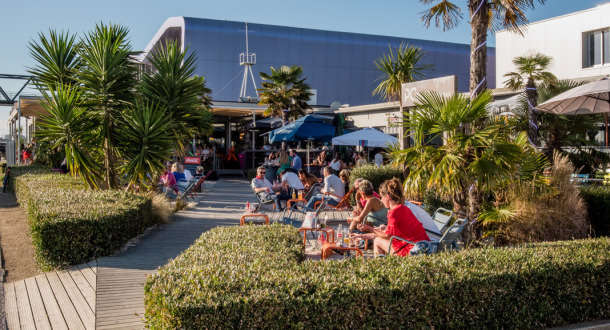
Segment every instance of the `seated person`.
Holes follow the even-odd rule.
[[[353,234],[353,239],[374,239],[374,250],[375,256],[388,253],[390,238],[396,236],[416,243],[423,240],[430,240],[423,226],[415,217],[408,207],[403,205],[404,201],[403,188],[401,182],[395,178],[394,179],[385,181],[380,188],[381,199],[385,207],[389,209],[387,217],[388,221],[387,227],[383,226],[375,228],[368,225],[358,225],[358,229],[368,233],[364,234]],[[407,256],[414,245],[398,240],[394,240],[392,246],[392,253],[402,256]]]
[[[163,186],[163,192],[166,193],[178,193],[178,189],[176,187],[176,180],[172,172],[169,169],[165,168],[160,178],[161,183]]]
[[[257,167],[257,176],[251,181],[251,186],[257,196],[261,202],[264,202],[272,200],[275,204],[276,210],[282,211],[281,200],[285,200],[286,201],[290,199],[290,196],[286,194],[276,194],[276,191],[280,191],[280,187],[275,187],[265,178],[266,170],[264,166]]]
[[[326,166],[323,171],[324,177],[324,184],[322,190],[321,189],[322,194],[318,194],[314,196],[310,199],[305,207],[309,209],[313,209],[315,205],[315,202],[320,201],[323,199],[327,200],[328,204],[336,206],[341,200],[345,194],[345,190],[344,185],[340,178],[334,174],[334,170],[330,166]],[[337,196],[324,196],[323,193],[331,193]]]
[[[204,167],[202,166],[197,166],[196,171],[196,175],[194,176],[199,177],[204,175]]]
[[[280,174],[282,186],[287,191],[289,195],[293,195],[293,191],[296,194],[298,190],[304,190],[304,185],[296,174],[291,171],[284,169]]]
[[[350,226],[350,230],[356,229],[358,224],[366,223],[375,227],[383,225],[387,225],[388,221],[387,216],[388,210],[380,199],[374,196],[373,191],[373,187],[370,181],[366,180],[359,181],[359,190],[366,201],[363,210],[356,216],[352,219]]]
[[[322,151],[318,156],[315,161],[314,163],[320,165],[326,165],[326,152],[324,151]]]
[[[356,204],[353,212],[353,216],[357,216],[361,213],[365,206],[367,201],[362,194],[362,193],[359,188],[359,184],[365,179],[359,178],[357,178],[354,182],[355,192],[355,196]],[[379,194],[377,192],[373,191],[373,196],[379,199],[381,199]]]
[[[305,193],[308,194],[312,188],[312,186],[314,190],[310,195],[310,196],[314,196],[320,192],[321,188],[319,185],[319,178],[303,169],[299,170],[299,178],[302,182],[304,186]]]
[[[348,170],[344,169],[346,170],[341,170],[339,173],[339,177],[342,181],[343,182],[345,187],[344,189],[346,192],[349,191],[349,182],[350,174],[349,170]]]
[[[191,174],[190,170],[186,169],[184,165],[182,163],[180,166],[182,170],[183,174],[184,172],[185,178],[188,182],[189,181],[192,179],[193,179],[193,175]]]
[[[188,182],[184,173],[179,163],[177,162],[176,162],[172,164],[171,169],[173,175],[174,175],[176,182],[176,184],[183,186],[188,185]]]

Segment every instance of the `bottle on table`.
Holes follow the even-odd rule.
[[[343,233],[342,231],[338,231],[337,238],[337,245],[339,246],[343,246]]]

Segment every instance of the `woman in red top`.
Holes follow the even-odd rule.
[[[367,225],[359,225],[358,229],[368,234],[356,234],[353,238],[374,239],[374,250],[375,256],[382,254],[387,254],[389,249],[389,241],[392,236],[397,236],[413,242],[425,240],[430,240],[422,225],[415,217],[408,207],[403,205],[404,199],[402,183],[396,178],[394,179],[385,181],[380,188],[381,200],[389,211],[387,216],[388,220],[388,225],[375,228]],[[413,245],[397,240],[393,240],[392,252],[397,255],[404,256],[408,255]]]

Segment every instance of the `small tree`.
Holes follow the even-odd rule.
[[[555,75],[547,71],[552,61],[551,57],[538,52],[531,52],[523,56],[519,56],[513,59],[513,63],[516,67],[517,71],[507,73],[503,76],[509,78],[505,81],[505,85],[513,90],[519,90],[525,88],[525,93],[529,106],[528,108],[529,122],[528,136],[533,145],[539,145],[538,132],[538,117],[535,109],[538,99],[537,85],[541,83],[549,85],[555,82],[557,79]]]
[[[284,123],[291,119],[296,119],[305,114],[305,110],[310,108],[307,103],[312,95],[309,85],[305,83],[306,78],[301,78],[303,74],[303,68],[300,66],[285,66],[285,65],[276,70],[274,67],[269,68],[272,73],[268,74],[261,71],[260,75],[263,80],[260,91],[260,99],[259,104],[268,106],[264,114],[274,117],[282,118]]]

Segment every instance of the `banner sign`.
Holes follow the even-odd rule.
[[[359,140],[359,146],[363,147],[367,147],[368,145],[368,140]]]
[[[185,157],[184,159],[184,163],[187,164],[199,165],[201,162],[201,161],[200,157]]]
[[[432,91],[437,92],[445,96],[449,96],[455,94],[457,91],[457,76],[453,75],[444,77],[432,79],[418,81],[410,83],[404,83],[401,87],[401,107],[410,107],[414,106],[417,100],[417,96],[423,91]]]

